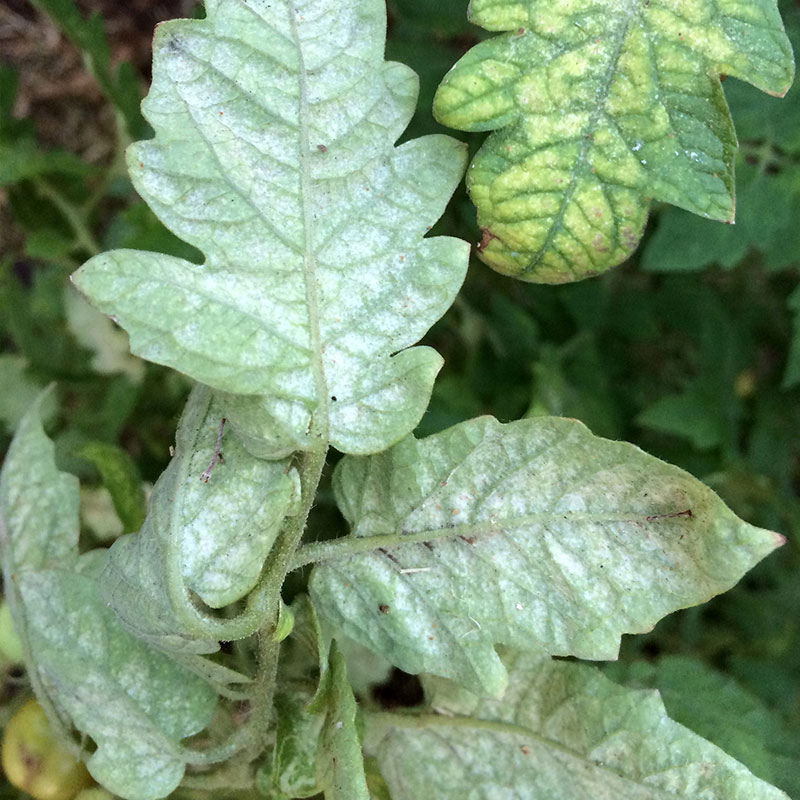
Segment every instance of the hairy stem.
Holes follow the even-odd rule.
[[[272,715],[280,643],[275,640],[275,635],[281,598],[280,593],[287,574],[292,568],[293,559],[301,541],[316,494],[327,455],[327,446],[322,446],[317,450],[303,454],[299,467],[302,505],[298,514],[291,518],[281,534],[272,552],[269,564],[259,588],[267,604],[267,613],[258,634],[258,668],[253,696],[253,704],[248,725],[255,734],[248,754],[254,758],[264,749]]]

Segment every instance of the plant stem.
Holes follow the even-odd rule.
[[[271,721],[280,645],[274,638],[281,599],[280,593],[287,574],[291,570],[294,557],[303,535],[321,477],[327,454],[327,446],[322,446],[317,450],[303,454],[299,467],[302,505],[298,514],[292,517],[280,536],[271,554],[270,562],[258,590],[265,602],[267,611],[263,624],[257,633],[258,645],[258,667],[253,696],[253,704],[248,725],[255,733],[248,754],[254,758],[263,750]]]
[[[452,538],[460,534],[463,535],[467,526],[462,529],[428,530],[411,534],[392,534],[362,537],[349,536],[305,545],[297,550],[291,564],[290,571],[298,569],[310,564],[346,557],[383,548],[393,548],[406,544],[412,544],[444,538]]]
[[[56,206],[70,226],[74,235],[74,247],[83,249],[91,256],[97,255],[103,250],[94,237],[81,214],[58,192],[44,180],[36,177],[34,184],[38,192]]]

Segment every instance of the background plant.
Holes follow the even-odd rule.
[[[598,434],[631,440],[708,480],[745,519],[796,537],[797,523],[796,359],[789,297],[797,280],[790,214],[779,211],[797,202],[791,99],[782,103],[742,89],[731,78],[725,85],[743,145],[740,157],[740,225],[734,228],[676,219],[680,212],[661,210],[639,256],[605,279],[556,288],[511,285],[482,268],[472,269],[456,305],[427,338],[447,359],[418,434],[433,432],[488,411],[504,420],[549,413],[580,417]],[[106,246],[149,244],[173,255],[197,257],[159,227],[144,205],[127,206],[118,162],[107,171],[93,170],[71,157],[36,150],[29,130],[11,118],[8,99],[3,134],[10,155],[2,163],[28,172],[7,177],[17,224],[25,230],[25,249],[6,265],[3,367],[16,391],[4,392],[9,429],[42,384],[59,378],[59,402],[42,408],[53,420],[60,466],[78,472],[89,484],[101,477],[115,501],[116,513],[95,493],[108,528],[87,519],[82,532],[87,541],[138,529],[143,508],[136,469],[153,481],[166,462],[171,424],[188,386],[181,377],[126,358],[124,343],[109,349],[107,323],[78,304],[65,285],[66,272],[97,250],[92,238],[102,237]],[[797,637],[792,586],[797,556],[783,547],[735,590],[712,604],[667,619],[649,636],[629,640],[630,667],[614,674],[631,685],[660,686],[671,715],[721,745],[761,776],[796,794],[797,754],[791,732],[797,726]],[[480,34],[464,24],[462,4],[434,11],[411,3],[394,7],[387,55],[408,62],[423,76],[422,102],[408,136],[434,129],[427,108],[435,87],[466,37]],[[344,530],[324,485],[306,535],[310,542]],[[478,241],[468,202],[463,198],[452,205],[438,230]],[[679,259],[668,243],[676,228],[705,245]],[[717,263],[703,275],[663,274]],[[110,218],[103,204],[118,196],[124,200]],[[53,6],[65,29],[69,32],[69,11]],[[101,62],[95,38],[80,42]],[[287,602],[303,583],[295,577],[284,595]],[[733,732],[723,716],[728,710],[738,720]],[[441,706],[463,710],[462,700],[451,699]],[[252,654],[245,649],[235,656],[246,666]],[[797,23],[790,12],[785,18],[791,35]],[[118,447],[138,456],[134,467]],[[14,80],[5,72],[6,98]],[[753,726],[738,724],[745,712]],[[747,216],[748,197],[755,211]]]

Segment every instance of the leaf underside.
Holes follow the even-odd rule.
[[[786,794],[755,777],[740,763],[715,746],[668,718],[657,691],[621,689],[589,666],[517,654],[506,658],[510,677],[508,690],[501,701],[481,699],[434,685],[429,693],[430,705],[442,714],[425,717],[426,724],[393,727],[376,746],[380,766],[394,800],[410,800],[458,797],[521,798],[528,800],[673,800],[704,797],[708,800],[787,800]]]
[[[99,594],[98,577],[107,558],[104,549],[78,556],[79,519],[78,514],[79,490],[77,478],[56,469],[53,444],[43,431],[40,416],[44,393],[23,418],[7,454],[0,477],[0,543],[4,575],[4,596],[9,602],[15,627],[23,640],[29,676],[39,698],[67,734],[71,724],[94,740],[97,748],[86,761],[91,774],[116,795],[133,800],[154,800],[170,793],[184,776],[185,760],[180,740],[203,729],[210,721],[218,698],[208,684],[129,634]]]
[[[626,259],[639,243],[651,200],[666,202],[715,220],[734,221],[734,161],[737,140],[719,79],[720,74],[735,76],[771,94],[784,95],[792,81],[795,62],[774,0],[577,0],[471,0],[470,19],[486,29],[508,33],[476,45],[448,73],[438,91],[433,110],[441,123],[467,131],[494,130],[468,169],[467,183],[484,235],[479,250],[484,261],[498,271],[532,282],[561,283],[600,273]]]
[[[142,109],[156,131],[155,140],[135,143],[128,151],[129,170],[136,188],[168,228],[206,254],[202,265],[155,253],[121,250],[94,257],[72,277],[97,308],[113,316],[130,334],[132,352],[181,371],[216,390],[229,420],[253,454],[271,458],[314,447],[320,436],[345,452],[374,453],[398,440],[416,425],[425,409],[442,359],[430,348],[410,348],[451,305],[467,270],[468,246],[448,237],[425,238],[464,172],[465,146],[440,134],[393,146],[413,114],[419,86],[415,73],[402,64],[383,62],[386,5],[380,0],[208,0],[206,20],[177,20],[159,26],[154,43],[154,81]]]
[[[178,427],[174,457],[152,491],[148,516],[140,533],[119,537],[111,547],[102,580],[103,595],[131,632],[169,652],[200,653],[218,650],[216,633],[188,596],[192,591],[211,608],[220,608],[241,599],[253,589],[285,517],[294,513],[299,496],[298,478],[286,459],[269,461],[256,458],[245,449],[233,431],[223,432],[224,460],[208,470],[214,459],[222,417],[220,404],[206,387],[197,386],[190,396]]]
[[[503,425],[491,418],[478,418],[423,440],[407,439],[385,453],[370,457],[345,457],[333,477],[337,500],[354,537],[396,536],[392,543],[369,552],[324,562],[313,570],[309,589],[318,609],[347,634],[410,673],[428,672],[449,677],[477,691],[499,694],[505,686],[506,673],[493,647],[498,642],[538,653],[594,659],[616,659],[621,634],[647,631],[668,612],[703,602],[734,585],[745,572],[782,542],[784,538],[740,521],[711,490],[683,471],[646,454],[632,445],[600,439],[575,420],[537,417]]]
[[[4,570],[9,575],[19,569],[34,569],[62,564],[76,557],[79,529],[79,484],[76,477],[58,470],[55,463],[55,449],[53,443],[46,435],[41,420],[43,409],[49,399],[49,390],[45,390],[39,396],[21,420],[4,460],[0,478],[0,516],[7,531],[7,540],[1,541]]]
[[[184,774],[185,759],[180,740],[208,726],[218,699],[212,687],[126,632],[115,615],[102,600],[94,576],[64,570],[52,569],[21,572],[19,583],[38,680],[58,707],[68,714],[77,728],[90,735],[98,747],[86,763],[93,777],[119,796],[136,800],[153,800],[165,796],[177,787]]]

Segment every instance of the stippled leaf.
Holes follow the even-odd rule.
[[[49,390],[44,390],[22,418],[5,458],[0,476],[0,523],[3,535],[0,541],[2,561],[7,578],[14,570],[42,568],[48,566],[63,566],[76,558],[79,532],[79,486],[77,477],[58,470],[55,463],[55,452],[53,444],[44,431],[41,420],[41,409],[48,401]]]
[[[565,282],[601,272],[624,260],[639,243],[651,199],[667,202],[716,220],[734,220],[733,163],[737,142],[719,79],[720,73],[740,78],[771,94],[784,95],[792,81],[794,64],[775,0],[624,0],[471,0],[470,18],[485,29],[509,32],[476,46],[456,65],[441,84],[434,113],[445,125],[466,130],[495,130],[468,170],[468,186],[484,230],[481,258],[498,271],[535,282]]]
[[[43,431],[39,415],[44,393],[22,420],[6,458],[0,480],[0,541],[4,575],[4,591],[22,644],[30,678],[40,700],[67,732],[71,724],[94,740],[98,748],[87,761],[92,775],[121,797],[136,800],[163,797],[175,788],[183,775],[186,759],[179,740],[204,728],[210,720],[217,698],[208,684],[128,634],[100,596],[96,579],[105,562],[105,551],[96,550],[78,557],[78,479],[56,470],[53,444]]]
[[[509,687],[501,701],[448,692],[445,687],[433,686],[429,694],[430,705],[443,713],[403,719],[400,715],[390,716],[384,737],[375,736],[379,763],[394,800],[443,799],[457,797],[525,798],[529,800],[680,800],[703,797],[709,800],[788,800],[784,793],[757,778],[725,752],[668,718],[657,691],[621,689],[590,666],[519,655],[506,657],[510,676]],[[382,724],[377,714],[376,727]]]
[[[311,713],[306,709],[312,695],[299,690],[280,693],[276,698],[275,707],[277,721],[275,734],[276,740],[270,778],[269,788],[275,796],[295,798],[314,797],[321,789],[317,774],[317,751],[321,731],[325,718],[321,713]]]
[[[376,537],[373,551],[327,561],[315,568],[309,586],[317,608],[351,637],[377,651],[408,672],[431,672],[496,695],[505,687],[506,673],[493,645],[502,642],[526,650],[594,659],[615,659],[622,633],[648,631],[664,614],[700,603],[731,587],[749,569],[784,540],[779,536],[744,523],[709,489],[688,474],[627,444],[598,439],[578,421],[543,417],[503,425],[490,418],[479,418],[423,440],[407,439],[384,454],[367,458],[348,457],[338,466],[334,479],[338,503],[352,528],[351,538]]]
[[[382,61],[386,9],[382,0],[318,0],[312,4],[277,0],[211,0],[205,21],[176,21],[159,26],[154,45],[154,82],[142,109],[158,133],[153,141],[138,143],[128,150],[129,171],[138,190],[169,229],[206,253],[201,266],[177,258],[136,251],[113,251],[92,259],[73,277],[78,286],[101,310],[112,315],[129,331],[133,352],[182,371],[217,390],[226,416],[253,454],[274,458],[314,446],[322,438],[345,452],[378,452],[416,426],[427,404],[442,359],[430,348],[410,348],[451,304],[466,271],[467,245],[451,238],[422,238],[441,214],[464,169],[465,147],[440,134],[393,146],[415,110],[417,77],[405,66]]]
[[[327,712],[320,740],[319,762],[320,782],[324,788],[326,800],[370,800],[367,786],[360,740],[356,726],[356,703],[346,675],[345,661],[334,640],[331,645],[329,658],[330,668],[330,681],[327,700]]]
[[[148,516],[139,534],[121,536],[110,549],[108,563],[102,578],[103,594],[127,627],[140,637],[170,651],[209,652],[218,649],[213,628],[188,598],[188,589],[209,606],[216,609],[238,600],[252,589],[286,516],[293,513],[298,496],[297,476],[287,461],[265,461],[251,456],[232,431],[225,431],[221,408],[207,387],[197,386],[190,397],[177,432],[175,455],[152,491]],[[223,461],[215,463],[217,444],[224,453]]]
[[[604,673],[619,683],[636,688],[657,688],[671,718],[712,742],[745,765],[758,777],[781,788],[795,798],[800,791],[800,742],[782,723],[779,713],[769,708],[755,695],[750,693],[729,675],[717,671],[698,659],[686,656],[665,656],[654,662],[614,663],[606,666]]]
[[[202,730],[209,723],[216,704],[216,694],[207,683],[127,633],[99,595],[93,568],[82,572],[51,569],[21,572],[18,581],[37,678],[56,706],[70,717],[77,728],[93,738],[98,747],[86,763],[93,777],[116,794],[128,800],[153,800],[167,795],[180,783],[187,759],[179,740]]]
[[[288,665],[281,667],[279,680],[288,688],[276,697],[277,728],[275,749],[267,789],[268,796],[278,798],[311,797],[324,790],[326,800],[354,800],[367,799],[363,760],[360,741],[356,726],[356,704],[346,672],[345,659],[336,642],[331,642],[330,651],[319,627],[314,608],[308,597],[303,595],[292,605],[298,614],[298,626],[292,633]],[[320,673],[316,692],[297,667],[309,657],[319,665]]]

